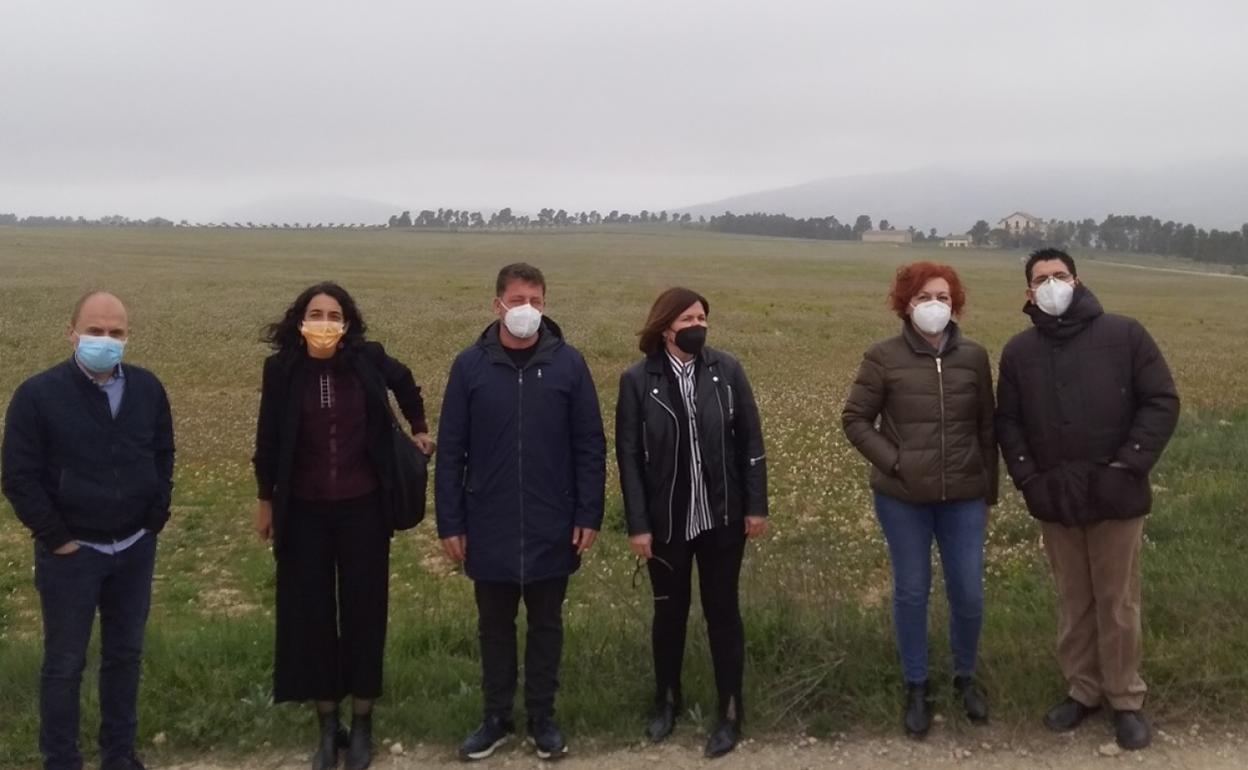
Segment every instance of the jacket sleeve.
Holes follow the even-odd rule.
[[[875,422],[883,408],[885,397],[885,369],[878,346],[873,346],[865,354],[842,411],[842,427],[848,439],[864,457],[883,473],[892,477],[899,458],[899,448],[886,436],[876,428]]]
[[[1008,345],[1002,354],[998,376],[995,422],[996,436],[1009,473],[1016,487],[1020,488],[1039,472],[1026,439],[1023,414],[1022,391],[1019,382],[1019,374]]]
[[[735,398],[739,400],[734,417],[739,468],[745,483],[745,516],[767,516],[769,512],[766,456],[762,432],[761,419],[753,392],[743,368],[737,363],[734,376]]]
[[[384,348],[378,343],[370,343],[376,346],[374,356],[375,365],[381,373],[388,388],[394,393],[400,409],[410,426],[413,434],[428,432],[428,426],[421,389],[415,382],[410,368],[401,362],[385,353]]]
[[[469,391],[463,355],[454,361],[449,374],[438,424],[439,459],[435,465],[435,505],[438,536],[443,539],[467,533],[464,479],[469,453]]]
[[[575,475],[575,503],[574,526],[597,530],[601,529],[604,514],[606,446],[598,397],[588,365],[578,353],[577,364],[580,370],[572,400],[570,417],[572,450]]]
[[[169,518],[174,484],[173,479],[175,451],[175,444],[171,409],[166,390],[160,383],[156,381],[159,399],[153,446],[155,470],[161,485],[161,495],[155,502],[149,513],[146,528],[153,533],[158,533],[163,529]]]
[[[47,461],[46,440],[39,416],[37,400],[29,393],[29,388],[23,384],[14,394],[7,410],[3,443],[0,453],[0,488],[13,507],[19,519],[46,548],[54,550],[73,540],[43,484],[43,477]]]
[[[643,412],[644,405],[641,399],[641,391],[627,370],[620,377],[615,416],[615,446],[627,528],[629,535],[645,534],[651,531],[647,506],[645,477],[646,466]]]
[[[979,392],[981,396],[979,404],[978,427],[978,441],[982,455],[982,463],[987,475],[988,486],[986,501],[988,505],[996,505],[999,500],[999,457],[994,424],[994,396],[991,367],[986,351],[981,351],[978,370]]]
[[[258,488],[257,497],[262,500],[271,500],[276,481],[280,439],[282,394],[276,392],[280,385],[280,375],[278,361],[274,356],[265,361],[263,369],[261,390],[253,464]]]
[[[1179,397],[1168,366],[1157,345],[1142,325],[1133,322],[1130,334],[1132,338],[1132,380],[1133,400],[1136,406],[1126,444],[1117,451],[1115,459],[1142,474],[1148,473],[1160,458],[1161,454],[1176,428],[1180,407]]]

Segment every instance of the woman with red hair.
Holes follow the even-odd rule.
[[[928,680],[927,609],[932,580],[931,551],[933,538],[939,548],[950,609],[950,638],[954,661],[953,683],[969,719],[978,724],[988,720],[987,702],[973,679],[983,612],[983,556],[988,507],[997,502],[998,460],[993,427],[994,400],[990,366],[985,348],[963,336],[956,322],[965,307],[965,291],[955,271],[945,264],[918,262],[898,268],[889,296],[890,305],[902,322],[901,333],[868,348],[842,413],[843,426],[848,439],[870,461],[875,510],[888,545],[893,576],[893,616],[906,690],[903,724],[910,735],[921,739],[931,727],[932,708]]]

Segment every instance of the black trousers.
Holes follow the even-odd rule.
[[[524,585],[478,581],[474,585],[479,617],[479,633],[485,713],[509,718],[512,712],[518,677],[516,623],[519,602],[523,598],[527,613],[524,696],[527,716],[531,718],[553,715],[563,640],[562,607],[568,583],[567,576]]]
[[[648,564],[654,598],[652,640],[658,701],[680,702],[682,669],[690,604],[693,562],[697,560],[700,596],[705,618],[718,696],[718,717],[738,720],[742,719],[741,698],[745,651],[744,630],[739,607],[738,585],[746,538],[743,525],[734,523],[704,532],[690,542],[652,543],[653,557]]]
[[[337,701],[348,695],[364,700],[381,696],[388,600],[390,533],[374,494],[354,500],[328,503],[292,502],[286,533],[277,559],[276,646],[274,673],[274,701]]]

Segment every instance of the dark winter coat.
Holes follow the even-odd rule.
[[[735,525],[748,516],[768,515],[767,476],[761,422],[752,390],[740,363],[727,353],[704,347],[696,383],[697,423],[702,465],[711,516],[716,525]],[[678,467],[678,449],[684,409],[674,403],[663,352],[639,360],[621,376],[616,414],[616,451],[629,535],[651,533],[657,542],[671,542],[673,526],[673,503]]]
[[[993,426],[993,387],[989,360],[984,347],[962,336],[956,324],[950,323],[944,349],[938,353],[906,322],[900,335],[877,343],[867,350],[842,412],[842,424],[848,439],[872,464],[870,484],[873,489],[891,497],[917,504],[950,500],[985,499],[990,506],[998,502],[998,457]]]
[[[603,517],[605,474],[605,441],[598,399],[590,371],[582,355],[565,341],[557,324],[544,317],[535,353],[521,369],[514,364],[500,342],[498,322],[488,326],[476,343],[458,355],[451,368],[439,422],[439,460],[435,472],[437,526],[440,538],[467,535],[466,572],[473,580],[525,584],[570,575],[581,563],[572,542],[574,526],[599,531]]]
[[[280,556],[287,531],[295,456],[298,451],[315,451],[316,447],[302,447],[298,445],[302,398],[310,368],[310,356],[301,348],[276,353],[265,360],[253,463],[260,499],[272,500],[274,553]],[[345,348],[335,355],[344,356],[343,364],[352,368],[364,386],[367,415],[367,439],[368,455],[381,486],[382,513],[391,521],[394,513],[388,509],[389,491],[394,483],[395,471],[389,391],[393,391],[403,415],[409,422],[413,433],[427,432],[422,395],[409,368],[387,354],[380,343],[368,341],[355,348]]]
[[[115,418],[111,413],[107,395],[91,381],[72,358],[25,381],[14,394],[7,410],[0,470],[0,486],[20,519],[44,547],[52,551],[74,540],[105,542],[124,539],[141,529],[159,533],[169,518],[174,460],[174,439],[169,401],[161,382],[148,370],[122,363],[125,391]]]
[[[1059,318],[1049,316],[1030,302],[1023,308],[1035,325],[1015,336],[1004,348],[1001,359],[996,422],[998,439],[1012,480],[1023,492],[1030,513],[1039,520],[1073,525],[1146,515],[1152,505],[1149,475],[1176,427],[1180,399],[1161,351],[1140,323],[1130,318],[1105,313],[1095,295],[1079,284],[1070,308]],[[1110,467],[1111,461],[1126,467]]]

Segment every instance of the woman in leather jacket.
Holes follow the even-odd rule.
[[[646,560],[654,595],[653,644],[656,684],[655,711],[646,733],[656,744],[670,735],[681,706],[681,675],[694,560],[698,567],[700,589],[718,692],[718,721],[707,742],[705,755],[716,758],[734,749],[739,739],[743,714],[741,696],[744,661],[744,631],[738,602],[738,582],[746,540],[764,535],[767,527],[766,467],[760,419],[751,388],[739,361],[725,353],[705,346],[709,303],[704,296],[683,287],[664,291],[654,303],[639,337],[643,358],[622,374],[616,416],[616,448],[631,550]]]

